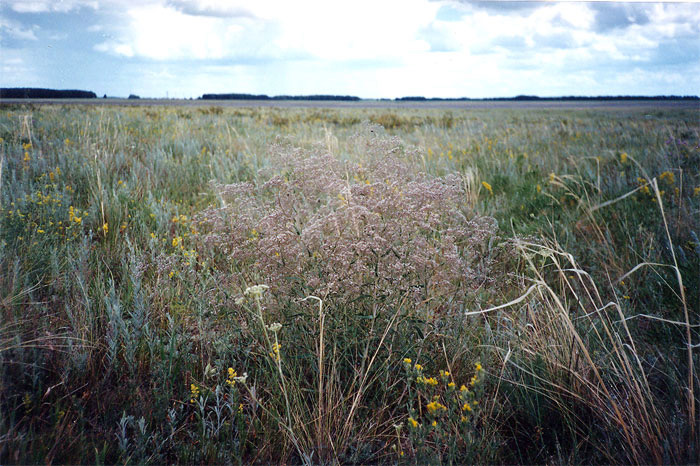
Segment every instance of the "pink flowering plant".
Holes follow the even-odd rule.
[[[429,315],[454,312],[466,304],[472,291],[489,280],[488,240],[496,234],[496,223],[492,218],[473,215],[466,207],[463,182],[460,176],[431,177],[410,167],[416,151],[394,138],[357,136],[357,143],[366,146],[366,159],[358,162],[343,161],[325,151],[309,151],[282,144],[272,146],[270,157],[276,175],[268,169],[260,174],[265,181],[215,185],[222,205],[207,210],[197,219],[199,232],[198,253],[222,272],[218,282],[241,285],[263,280],[270,285],[272,295],[301,298],[313,294],[338,305],[346,305],[365,295],[383,300],[408,296]]]

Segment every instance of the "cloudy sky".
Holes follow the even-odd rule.
[[[204,93],[233,92],[279,94],[344,94],[370,98],[422,95],[432,97],[488,97],[533,94],[544,96],[571,95],[700,95],[700,3],[594,2],[514,2],[433,0],[4,0],[0,2],[0,86],[5,87],[43,87],[94,90],[98,95],[125,96],[132,93],[147,97],[197,97]]]

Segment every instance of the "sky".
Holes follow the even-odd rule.
[[[0,0],[0,86],[91,90],[99,95],[122,96],[196,98],[205,93],[247,93],[277,95],[335,94],[374,98],[392,98],[406,96],[482,98],[486,97],[588,95],[700,95],[700,3],[472,1],[438,0]]]

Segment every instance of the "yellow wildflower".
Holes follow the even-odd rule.
[[[482,366],[478,361],[475,365],[475,366],[476,371],[480,371],[484,368]]]
[[[109,230],[108,223],[104,223],[102,227],[103,232],[105,235],[107,234]]]
[[[669,171],[664,171],[659,177],[660,179],[669,183],[669,184],[673,184],[675,182],[675,178],[674,173]]]
[[[274,343],[272,346],[272,352],[269,353],[269,355],[273,360],[278,361],[280,360],[280,356],[279,351],[280,353],[281,345],[278,343]]]
[[[537,184],[536,186],[536,190],[538,194],[542,192],[541,191],[542,189],[540,184]]]
[[[471,412],[472,410],[472,408],[469,403],[464,403],[461,409],[464,411]]]
[[[692,195],[696,196],[700,195],[700,186],[696,187],[695,187],[693,191],[695,193]]]
[[[446,411],[447,407],[443,405],[437,401],[432,401],[426,405],[426,407],[430,413],[433,413],[439,410],[441,410]]]
[[[191,394],[190,401],[193,403],[195,403],[200,393],[199,387],[193,383],[192,385],[191,383],[190,390]]]
[[[403,361],[405,364],[411,364],[412,362],[413,361],[409,358],[404,358]]]
[[[409,417],[408,420],[410,426],[414,428],[417,428],[419,425],[417,421],[411,417]]]
[[[419,364],[415,364],[415,366],[414,366],[417,371],[422,371],[423,367],[423,366]]]
[[[430,378],[424,379],[424,383],[430,385],[435,386],[439,383],[438,382],[435,378],[431,377]]]
[[[625,152],[622,152],[620,155],[620,159],[621,163],[626,163],[628,156],[629,155]]]
[[[229,367],[228,370],[228,377],[226,381],[226,383],[230,386],[231,386],[235,385],[236,381],[235,379],[238,375],[236,371],[231,367]]]
[[[482,184],[485,189],[492,195],[493,195],[493,192],[492,187],[488,182],[484,181],[482,181]]]

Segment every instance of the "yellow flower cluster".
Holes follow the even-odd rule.
[[[675,182],[675,177],[673,172],[668,171],[664,171],[659,177],[659,179],[668,183],[669,184],[674,184]]]
[[[638,176],[637,180],[641,188],[640,190],[643,194],[650,195],[651,195],[651,192],[649,188],[649,184],[646,179],[639,177]]]
[[[190,386],[190,402],[194,404],[197,400],[200,394],[200,390],[198,386],[196,384],[192,383]]]
[[[483,368],[479,362],[478,361],[475,365],[475,369],[476,371],[474,375],[472,377],[470,381],[470,386],[474,386],[478,381],[479,380],[479,376],[482,372]]]
[[[78,216],[79,212],[78,210],[74,209],[74,207],[70,205],[69,210],[69,221],[73,223],[79,224],[82,223],[82,217]],[[84,215],[87,215],[87,212],[84,212]]]
[[[431,377],[426,378],[422,376],[418,376],[416,380],[417,383],[422,384],[433,386],[437,386],[438,382],[435,378]]]
[[[22,146],[24,151],[23,164],[23,169],[28,169],[28,164],[31,159],[29,152],[29,151],[32,147],[31,143],[26,143]]]
[[[280,353],[281,345],[278,343],[273,343],[272,348],[272,352],[269,353],[269,355],[273,360],[278,361],[280,360]]]
[[[427,404],[426,407],[431,414],[436,412],[440,410],[445,411],[447,410],[447,407],[436,400],[433,400],[433,401]]]
[[[494,194],[492,188],[492,187],[488,182],[484,181],[482,181],[482,186],[492,195]]]
[[[236,371],[231,367],[229,367],[228,370],[228,376],[226,382],[229,386],[234,386],[236,382],[236,378],[238,375]]]

